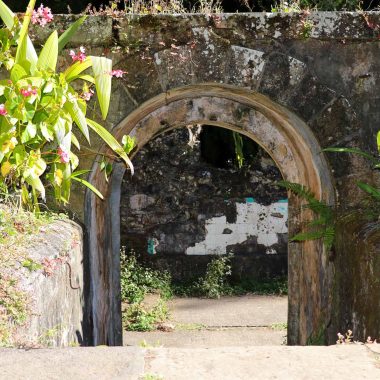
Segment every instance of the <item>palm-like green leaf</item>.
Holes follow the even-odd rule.
[[[82,62],[78,61],[76,62],[68,68],[67,69],[64,73],[67,82],[70,82],[75,79],[84,71],[90,67],[91,67],[92,63],[91,59],[88,57]]]
[[[2,0],[0,0],[0,18],[1,18],[8,29],[12,29],[14,25],[15,15]]]
[[[378,158],[375,157],[368,153],[361,150],[357,148],[334,147],[333,147],[329,147],[331,148],[326,148],[322,151],[329,152],[341,153],[340,152],[346,153],[350,153],[357,154],[361,156],[371,160],[372,161],[378,161]]]
[[[118,142],[112,135],[111,133],[107,131],[104,127],[92,120],[88,119],[87,118],[87,123],[89,127],[97,133],[110,148],[122,158],[129,167],[130,169],[132,174],[134,173],[134,169],[133,165],[131,161],[125,152],[123,148]]]
[[[111,86],[112,78],[111,74],[112,68],[112,60],[108,59],[104,57],[96,57],[92,56],[90,57],[92,64],[94,75],[96,90],[99,103],[103,119],[106,119],[108,112],[110,100],[111,92]]]
[[[104,199],[103,195],[99,192],[99,190],[95,188],[92,184],[85,180],[76,176],[71,176],[72,180],[74,180],[84,185],[90,189],[92,191],[100,198],[103,200]]]
[[[60,52],[66,45],[71,39],[72,37],[83,23],[86,20],[87,16],[83,16],[76,21],[59,37],[58,44],[58,52]]]
[[[49,37],[39,55],[37,63],[37,68],[44,70],[49,69],[55,72],[58,56],[58,35],[57,31],[53,31],[53,32]]]
[[[318,217],[306,224],[306,231],[303,231],[290,238],[290,241],[301,241],[322,239],[327,250],[331,249],[333,245],[335,237],[335,230],[334,213],[331,207],[325,203],[316,199],[313,193],[303,185],[286,181],[280,181],[279,185],[284,187],[291,191],[298,196],[305,199],[308,203],[302,207],[310,208]]]
[[[28,41],[27,36],[28,38],[28,30],[31,17],[35,4],[36,0],[30,0],[27,9],[26,13],[25,13],[21,29],[18,41],[18,47],[16,53],[16,57],[15,62],[17,63],[21,63],[27,60]]]
[[[72,101],[67,101],[64,106],[64,108],[68,111],[70,115],[89,143],[90,143],[89,132],[87,124],[85,115],[84,114],[80,108],[76,99],[72,99]]]
[[[12,69],[11,74],[11,79],[13,82],[14,83],[18,82],[18,81],[26,76],[27,76],[27,72],[25,70],[21,65],[17,64],[15,64]]]
[[[380,191],[372,186],[369,185],[369,184],[359,181],[358,180],[357,185],[361,190],[362,190],[366,192],[376,199],[379,200],[380,200]]]

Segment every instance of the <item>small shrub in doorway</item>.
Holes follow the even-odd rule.
[[[221,256],[214,259],[209,263],[208,262],[206,273],[204,277],[199,279],[194,288],[195,292],[198,296],[201,296],[209,298],[219,298],[224,295],[229,295],[233,294],[233,290],[228,282],[228,278],[231,274],[230,256]]]

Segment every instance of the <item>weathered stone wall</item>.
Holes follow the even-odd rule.
[[[31,271],[24,267],[20,267],[17,272],[22,290],[28,294],[31,310],[26,325],[17,332],[17,343],[28,346],[39,345],[54,347],[66,347],[71,345],[88,344],[87,330],[84,324],[84,279],[83,256],[83,237],[81,227],[74,223],[68,221],[55,221],[51,225],[41,228],[39,233],[35,237],[33,245],[28,248],[26,253],[28,258],[32,259],[35,263],[42,263],[42,269]]]
[[[221,168],[211,164],[201,154],[207,148],[207,154],[220,159],[217,155],[224,155],[226,161],[230,156],[228,150],[234,149],[232,134],[227,131],[225,141],[217,135],[213,138],[208,130],[214,127],[203,127],[204,131],[198,135],[198,142],[189,144],[189,131],[185,128],[170,131],[150,141],[134,159],[136,174],[132,177],[126,176],[122,185],[121,214],[121,244],[138,253],[142,260],[156,267],[169,270],[175,280],[184,280],[201,276],[205,273],[207,264],[213,255],[232,254],[233,276],[237,280],[244,278],[256,279],[287,275],[287,193],[275,183],[281,179],[281,175],[272,159],[257,144],[244,137],[243,148],[251,143],[256,152],[251,156],[245,156],[245,165],[240,169],[231,163],[229,168]],[[201,132],[195,126],[191,133]]]
[[[117,68],[129,71],[124,79],[114,84],[110,115],[107,124],[117,138],[130,131],[137,136],[139,150],[156,135],[189,121],[211,123],[240,131],[257,139],[274,158],[285,178],[301,182],[332,203],[332,183],[339,213],[357,208],[364,194],[355,185],[359,179],[375,184],[380,181],[368,162],[356,155],[321,154],[321,148],[333,145],[356,147],[376,151],[375,136],[380,124],[380,100],[377,94],[380,87],[379,33],[380,13],[350,13],[324,12],[309,14],[232,14],[216,15],[147,16],[118,19],[91,17],[73,42],[74,46],[85,45],[90,53],[112,55]],[[355,303],[369,278],[374,281],[380,276],[373,255],[368,255],[373,272],[362,266],[360,276],[352,276],[353,270],[343,265],[351,255],[340,243],[336,246],[335,255],[327,255],[317,242],[289,243],[290,296],[289,337],[291,344],[324,340],[328,329],[331,343],[336,332],[354,324],[358,310],[363,313],[363,323],[380,314],[375,293],[367,293],[373,309],[355,308]],[[96,342],[120,344],[120,319],[118,301],[118,197],[123,170],[115,164],[115,174],[108,184],[101,178],[102,174],[91,156],[85,155],[82,161],[83,168],[95,168],[91,178],[106,195],[104,204],[88,196],[84,213],[84,190],[74,189],[71,208],[82,217],[86,216],[92,264],[92,295]],[[305,218],[296,212],[299,203],[290,199],[289,216],[289,233],[297,233]],[[56,26],[61,31],[68,23],[70,17],[56,17]],[[273,124],[259,123],[252,110],[268,119]],[[36,28],[36,36],[43,39],[50,31]],[[91,148],[107,152],[95,138]],[[380,326],[379,320],[367,326]],[[375,335],[380,332],[367,330],[368,334]],[[206,101],[209,107],[201,108]]]

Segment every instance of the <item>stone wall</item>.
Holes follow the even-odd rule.
[[[52,347],[61,347],[84,344],[88,344],[89,337],[84,322],[84,311],[85,303],[84,296],[83,237],[81,227],[68,220],[63,221],[55,221],[51,225],[41,228],[33,241],[33,245],[27,248],[26,256],[37,263],[42,263],[42,269],[31,271],[24,267],[19,268],[17,274],[20,280],[21,287],[28,296],[31,306],[30,315],[24,327],[17,332],[17,343],[28,346],[40,345]]]
[[[124,79],[114,83],[110,114],[106,124],[119,140],[126,132],[137,136],[138,150],[159,134],[173,128],[196,122],[209,123],[237,130],[256,139],[274,158],[285,178],[305,184],[330,204],[334,204],[339,215],[358,208],[364,193],[355,185],[359,179],[377,186],[380,178],[372,170],[369,162],[355,155],[323,154],[321,149],[330,145],[354,147],[376,152],[376,136],[380,123],[380,100],[377,92],[380,87],[379,37],[380,13],[312,12],[308,14],[273,14],[174,15],[128,17],[117,19],[101,17],[89,18],[73,41],[72,46],[85,45],[89,54],[103,54],[113,57],[117,68],[129,71]],[[361,321],[368,324],[367,332],[373,336],[379,335],[379,320],[367,322],[380,314],[379,304],[375,302],[377,291],[371,293],[371,312],[357,302],[369,279],[374,284],[380,276],[375,256],[368,253],[369,267],[360,266],[360,276],[356,276],[353,269],[344,264],[356,256],[339,241],[332,253],[326,253],[319,242],[289,243],[289,282],[290,286],[288,333],[289,343],[296,344],[319,341],[335,341],[334,333]],[[118,200],[124,168],[114,162],[114,176],[107,183],[95,160],[95,156],[83,155],[81,169],[94,169],[90,178],[107,197],[104,203],[89,195],[84,203],[84,189],[74,189],[70,208],[86,221],[89,239],[92,274],[94,331],[97,343],[120,344],[121,324],[118,301],[119,207]],[[306,215],[297,213],[299,202],[294,198],[289,200],[289,234],[298,233]],[[59,30],[65,29],[73,17],[56,16],[54,26]],[[108,150],[97,140],[92,139],[92,149],[107,154]],[[36,28],[36,35],[42,42],[52,30]],[[63,68],[70,59],[66,49],[67,58],[59,61]],[[365,242],[365,235],[359,234],[361,241]],[[357,318],[358,312],[363,313],[362,319]]]
[[[122,187],[121,210],[121,244],[139,254],[142,260],[154,266],[170,270],[175,280],[185,280],[203,275],[208,261],[213,255],[233,254],[233,274],[236,279],[247,278],[268,278],[287,274],[287,193],[275,183],[281,179],[281,174],[268,154],[245,136],[242,144],[246,151],[244,166],[240,169],[233,162],[235,153],[232,132],[224,130],[224,135],[217,132],[218,128],[205,126],[202,132],[196,126],[190,130],[183,128],[167,132],[151,141],[138,153],[134,160],[136,174],[131,177],[126,174]],[[206,155],[211,160],[220,160],[219,167],[208,162]],[[199,132],[198,140],[193,136]]]

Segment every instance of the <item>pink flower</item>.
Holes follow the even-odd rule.
[[[80,46],[78,55],[76,54],[74,50],[70,50],[69,54],[74,62],[77,61],[83,62],[86,58],[85,52],[85,48],[82,46]]]
[[[110,73],[110,75],[118,78],[122,78],[124,76],[122,75],[127,73],[128,72],[121,70],[112,70]]]
[[[85,101],[89,101],[94,94],[94,91],[90,89],[89,91],[85,92],[82,93],[81,98],[85,100]]]
[[[6,111],[5,106],[4,104],[0,104],[0,115],[4,116],[7,115],[7,109]]]
[[[53,20],[53,16],[51,12],[51,9],[47,7],[44,7],[42,3],[39,8],[37,10],[33,10],[31,20],[33,24],[38,24],[43,27],[48,23],[49,23]]]
[[[37,90],[30,85],[29,85],[27,89],[21,89],[20,91],[22,96],[27,97],[31,96],[32,95],[37,95]]]
[[[68,163],[69,161],[69,155],[65,150],[60,147],[59,147],[57,152],[60,158],[61,163]]]

